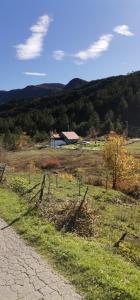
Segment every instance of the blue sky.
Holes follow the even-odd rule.
[[[59,82],[66,83],[74,77],[79,77],[87,80],[91,80],[119,74],[125,74],[132,71],[140,70],[140,61],[139,57],[140,49],[140,0],[40,0],[0,0],[0,90],[6,90],[23,87],[32,84],[39,84],[45,82]]]

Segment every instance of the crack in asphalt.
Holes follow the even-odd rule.
[[[14,231],[13,229],[8,227],[4,230],[0,230],[0,300],[66,300],[82,300],[82,297],[75,292],[73,287],[60,275],[55,272],[48,263],[41,258],[31,247],[26,245]],[[0,228],[6,227],[7,224],[0,218]]]

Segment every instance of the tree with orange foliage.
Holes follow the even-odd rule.
[[[21,149],[26,146],[28,145],[29,141],[29,136],[24,132],[23,131],[16,142],[16,147],[17,149]]]
[[[114,132],[109,134],[103,150],[103,157],[105,168],[108,173],[111,177],[112,183],[112,188],[115,189],[119,188],[122,183],[125,182],[129,183],[130,182],[136,182],[138,178],[140,165],[137,159],[132,156],[134,155],[129,154],[126,148],[126,139],[122,136],[119,135]]]

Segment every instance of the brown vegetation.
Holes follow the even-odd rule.
[[[37,162],[37,166],[41,169],[43,170],[47,170],[56,169],[60,167],[60,161],[56,158],[49,158],[47,159],[43,159]]]
[[[98,218],[97,212],[92,208],[86,199],[87,191],[88,193],[88,188],[87,188],[83,197],[82,200],[77,201],[73,200],[74,201],[63,202],[63,206],[58,207],[57,205],[53,206],[50,202],[50,205],[45,208],[44,209],[43,205],[40,207],[43,215],[47,217],[50,221],[54,223],[56,228],[64,232],[73,232],[79,235],[80,236],[86,237],[90,237],[94,235],[95,233],[95,223]]]

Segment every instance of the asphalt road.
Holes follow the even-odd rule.
[[[17,235],[11,227],[1,230],[6,224],[3,220],[0,219],[0,300],[61,300],[81,300],[82,298],[75,292],[73,287],[61,276],[55,272],[49,264],[45,261],[30,247],[26,245],[24,241]]]

